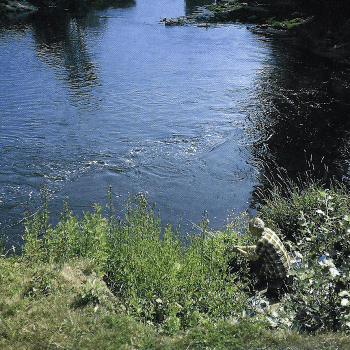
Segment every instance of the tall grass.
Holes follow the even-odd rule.
[[[207,221],[205,217],[200,224],[200,232],[183,237],[169,225],[162,228],[160,220],[144,194],[140,194],[127,200],[125,218],[121,219],[116,217],[111,194],[110,193],[109,214],[104,218],[101,206],[95,205],[93,213],[85,213],[83,218],[79,219],[64,205],[61,221],[54,227],[48,224],[49,215],[45,205],[43,211],[26,222],[23,252],[28,261],[61,262],[77,257],[94,259],[97,263],[104,279],[113,294],[117,296],[126,309],[127,313],[135,316],[144,322],[165,330],[171,332],[216,320],[241,317],[248,297],[248,265],[246,260],[233,256],[228,247],[238,243],[243,244],[251,239],[249,235],[243,235],[246,223],[246,215],[236,219],[224,232],[218,233],[220,241],[206,235]],[[228,270],[229,265],[236,268]]]
[[[171,334],[197,326],[203,326],[225,320],[239,321],[248,309],[253,308],[250,298],[252,294],[248,260],[232,253],[230,246],[237,244],[252,244],[252,238],[247,232],[247,215],[243,214],[230,222],[224,230],[215,233],[216,238],[209,234],[208,221],[205,215],[196,230],[184,238],[170,226],[163,227],[157,214],[143,193],[127,201],[125,217],[121,219],[116,217],[111,193],[108,214],[103,217],[100,205],[95,205],[94,212],[85,214],[80,220],[65,205],[60,222],[53,228],[49,223],[47,209],[27,221],[25,227],[24,257],[28,262],[62,263],[75,257],[93,260],[99,268],[100,275],[126,312],[146,324]],[[294,280],[283,301],[283,309],[276,324],[294,327],[300,331],[331,330],[350,331],[350,278],[349,269],[350,247],[350,197],[344,187],[325,189],[311,182],[303,188],[289,182],[290,192],[288,196],[282,196],[277,187],[271,192],[259,214],[288,244],[289,249],[299,261],[299,267],[290,270],[290,278]],[[93,286],[81,295],[78,302],[83,303],[87,300],[98,300],[98,290]]]

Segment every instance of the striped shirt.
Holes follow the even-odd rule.
[[[281,279],[285,278],[290,267],[290,260],[286,250],[283,244],[276,234],[272,230],[265,228],[262,234],[257,243],[254,253],[259,257],[258,261],[262,261],[261,262],[260,274],[271,280]]]

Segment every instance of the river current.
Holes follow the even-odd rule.
[[[250,209],[254,190],[260,184],[256,176],[262,168],[256,167],[252,136],[263,137],[266,145],[276,133],[276,121],[262,126],[258,123],[270,109],[275,97],[286,102],[293,87],[299,92],[303,83],[309,97],[310,86],[319,86],[319,79],[329,81],[329,76],[321,78],[318,70],[325,71],[324,65],[319,63],[309,79],[309,68],[314,62],[304,63],[301,56],[292,59],[272,40],[254,34],[241,24],[214,25],[207,28],[187,26],[167,27],[159,22],[160,18],[184,15],[203,2],[176,0],[138,0],[134,1],[118,1],[72,16],[65,13],[37,18],[24,24],[8,26],[0,30],[0,229],[15,244],[20,244],[23,230],[20,222],[25,212],[32,213],[39,208],[41,200],[40,190],[45,186],[49,191],[49,207],[54,219],[58,220],[64,197],[76,214],[92,208],[94,202],[106,206],[110,185],[120,213],[129,194],[147,192],[149,200],[160,210],[162,220],[176,225],[181,219],[184,230],[190,230],[190,221],[198,223],[204,211],[208,212],[210,227],[215,228],[225,225],[228,215]],[[311,160],[305,145],[304,159]],[[275,158],[277,162],[280,148],[277,144]],[[288,136],[288,128],[277,135]],[[294,151],[287,149],[289,158]],[[271,133],[266,125],[275,128]],[[303,69],[303,79],[298,76]],[[340,94],[348,92],[342,88]]]

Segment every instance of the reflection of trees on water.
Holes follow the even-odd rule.
[[[135,0],[90,0],[88,1],[84,1],[85,5],[85,11],[98,10],[104,10],[110,8],[126,8],[133,7],[137,4]],[[78,5],[76,10],[81,12],[81,5],[82,1],[77,1],[76,4]]]
[[[39,14],[33,22],[34,36],[37,44],[36,49],[39,56],[57,71],[57,74],[62,75],[67,80],[70,91],[71,102],[76,106],[82,104],[84,108],[89,107],[97,108],[99,103],[99,96],[94,96],[92,88],[98,85],[98,68],[92,59],[86,41],[87,29],[99,29],[107,24],[108,19],[94,15],[94,11],[106,9],[110,7],[117,8],[119,7],[124,8],[135,6],[135,0],[98,0],[90,3],[88,9],[81,6],[77,12],[70,12],[60,11],[53,13]],[[93,32],[98,33],[100,29]]]
[[[254,194],[255,200],[259,203],[259,195],[265,196],[268,190],[277,184],[283,187],[286,182],[286,178],[296,181],[304,181],[309,178],[320,180],[328,184],[335,180],[346,180],[349,173],[350,149],[350,113],[348,77],[342,75],[342,72],[334,72],[332,68],[319,62],[311,62],[310,66],[300,64],[291,57],[279,58],[280,62],[273,62],[274,68],[262,77],[260,88],[257,97],[262,110],[251,116],[252,126],[248,133],[253,136],[252,151],[252,156],[259,169],[261,185],[256,188]]]
[[[55,69],[57,74],[65,79],[68,83],[73,104],[77,104],[79,100],[90,105],[96,103],[92,91],[92,87],[98,84],[97,67],[91,59],[88,48],[85,43],[84,32],[85,28],[83,23],[79,19],[71,17],[67,15],[61,14],[53,19],[46,17],[44,20],[36,21],[34,25],[35,37],[37,43],[36,48],[37,54],[49,65]]]

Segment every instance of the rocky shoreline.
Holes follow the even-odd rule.
[[[335,26],[324,23],[323,19],[317,18],[303,11],[293,1],[272,1],[268,3],[262,4],[255,2],[246,3],[241,3],[234,0],[219,0],[214,4],[199,8],[193,14],[176,18],[164,18],[160,21],[168,26],[190,25],[200,27],[208,27],[222,23],[233,23],[238,22],[243,24],[254,33],[265,36],[272,36],[284,39],[288,39],[288,43],[308,52],[337,64],[350,65],[350,18]]]

